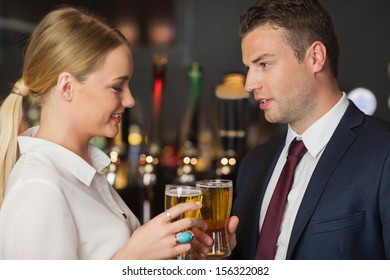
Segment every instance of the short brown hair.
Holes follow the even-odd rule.
[[[255,5],[244,11],[240,17],[239,33],[243,37],[248,33],[260,26],[268,23],[286,29],[286,41],[293,49],[298,61],[302,61],[306,49],[315,41],[321,41],[325,46],[327,50],[328,59],[330,67],[334,76],[337,77],[338,71],[338,65],[339,49],[337,37],[335,31],[330,15],[317,0],[258,0]]]

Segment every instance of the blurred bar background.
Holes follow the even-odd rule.
[[[284,125],[272,125],[267,123],[252,96],[244,91],[245,72],[241,60],[241,40],[237,32],[239,15],[256,1],[252,0],[231,0],[217,1],[195,0],[142,0],[80,1],[39,0],[35,1],[17,0],[0,0],[0,97],[4,98],[20,75],[24,46],[40,18],[56,6],[66,4],[88,8],[105,18],[120,30],[131,42],[135,70],[129,86],[136,100],[136,107],[127,111],[122,121],[120,134],[114,139],[94,139],[94,143],[110,155],[112,163],[107,173],[108,178],[141,221],[145,222],[163,210],[163,190],[166,183],[194,184],[195,180],[207,178],[234,178],[240,160],[247,150],[285,129]],[[390,15],[390,1],[384,0],[369,1],[365,0],[319,0],[332,16],[339,39],[341,54],[339,66],[339,79],[341,87],[358,106],[368,114],[390,121]],[[39,109],[31,105],[26,113],[30,125],[38,125]]]

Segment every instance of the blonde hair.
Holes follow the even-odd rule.
[[[25,54],[22,75],[21,79],[16,82],[11,92],[3,102],[0,109],[0,208],[2,204],[9,175],[19,156],[18,152],[17,137],[23,114],[23,97],[29,95],[39,104],[44,103],[46,94],[56,85],[59,74],[63,72],[69,72],[77,79],[82,82],[102,65],[108,52],[123,44],[129,45],[124,36],[108,25],[105,21],[88,11],[64,6],[53,11],[46,15],[38,25],[31,37]]]

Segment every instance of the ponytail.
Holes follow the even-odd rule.
[[[23,97],[29,94],[29,90],[20,79],[14,86],[11,92],[3,102],[0,108],[0,185],[0,207],[2,205],[6,189],[6,185],[11,171],[19,156],[17,138],[22,118],[23,112],[22,108],[23,106]]]

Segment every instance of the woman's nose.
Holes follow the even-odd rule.
[[[130,108],[134,106],[135,104],[135,100],[131,92],[130,87],[128,90],[124,91],[124,93],[122,99],[122,105],[127,108]]]

